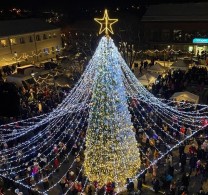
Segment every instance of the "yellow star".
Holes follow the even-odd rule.
[[[105,9],[103,18],[95,18],[93,19],[101,25],[99,32],[99,34],[103,33],[105,30],[105,33],[107,36],[109,31],[111,34],[114,34],[112,27],[112,25],[118,21],[118,19],[111,19],[109,18],[107,9]]]

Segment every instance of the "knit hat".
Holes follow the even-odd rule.
[[[19,193],[19,189],[17,189],[19,188],[15,189],[15,193],[18,194]]]
[[[72,171],[70,171],[70,176],[73,176],[74,174],[74,172]]]

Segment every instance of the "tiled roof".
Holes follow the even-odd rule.
[[[31,33],[32,32],[36,32],[50,30],[56,29],[59,28],[55,26],[45,22],[45,21],[39,19],[29,18],[31,19],[26,19],[10,20],[6,20],[0,21],[0,37],[15,35]]]
[[[142,21],[150,22],[153,21],[171,21],[169,22],[176,21],[208,21],[208,3],[188,3],[184,4],[165,4],[151,5],[148,9],[144,16],[143,15]]]

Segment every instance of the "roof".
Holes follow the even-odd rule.
[[[154,65],[149,68],[148,67],[148,71],[153,72],[158,72],[162,73],[166,71],[167,69],[168,68],[163,66],[157,62],[154,64]]]
[[[178,69],[176,68],[181,69],[187,70],[189,67],[188,63],[187,65],[183,60],[179,60],[175,62],[169,67],[171,68],[175,68]]]
[[[146,22],[161,21],[167,21],[171,22],[178,21],[191,21],[208,21],[207,13],[208,7],[208,3],[187,3],[185,4],[165,4],[151,5],[147,10],[145,14],[142,19],[142,21]]]
[[[199,96],[187,91],[183,91],[185,92],[177,92],[172,95],[170,99],[176,99],[176,101],[188,101],[193,102],[197,104],[199,100]]]
[[[152,73],[147,73],[142,76],[138,78],[139,82],[140,82],[144,85],[149,85],[150,83],[154,83],[157,78],[159,75],[160,74]]]
[[[6,20],[0,21],[0,37],[2,37],[14,35],[25,34],[33,32],[37,32],[51,30],[57,29],[59,28],[55,26],[45,22],[45,21],[39,19],[31,18],[30,19],[26,19],[10,20]]]

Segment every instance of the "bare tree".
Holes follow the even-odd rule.
[[[134,18],[130,18],[128,24],[125,20],[125,23],[118,25],[121,26],[118,30],[116,35],[118,36],[118,40],[119,50],[127,64],[128,64],[130,68],[132,68],[136,59],[138,59],[139,53],[140,39],[139,22]]]
[[[129,16],[128,14],[128,20],[124,19],[121,19],[119,23],[119,27],[117,30],[114,26],[114,33],[115,31],[114,39],[124,59],[131,69],[133,67],[135,59],[136,60],[137,60],[140,53],[139,51],[140,41],[139,21],[138,20],[135,16]],[[93,54],[100,38],[96,32],[91,31],[75,32],[71,31],[69,32],[69,29],[66,37],[65,35],[65,37],[67,44],[67,49],[69,52],[70,56],[78,62],[89,61]]]
[[[69,33],[68,39],[68,43],[70,47],[71,53],[75,53],[74,54],[76,58],[76,55],[80,57],[81,58],[87,58],[87,59],[92,56],[96,47],[97,43],[98,37],[95,33],[90,32],[80,33],[76,32],[74,33]]]

